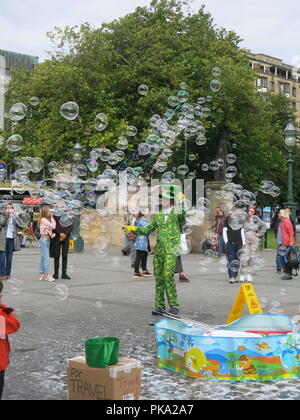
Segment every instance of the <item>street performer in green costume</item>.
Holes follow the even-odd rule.
[[[185,198],[181,191],[181,187],[172,185],[163,185],[160,197],[162,200],[162,208],[164,209],[154,216],[152,223],[147,226],[142,228],[138,228],[134,226],[125,226],[123,230],[139,235],[149,235],[156,229],[158,233],[154,256],[154,273],[156,281],[155,310],[151,313],[154,315],[160,315],[165,309],[165,293],[169,304],[171,313],[176,314],[179,312],[179,305],[177,297],[176,283],[174,278],[177,256],[175,250],[176,246],[180,245],[181,239],[181,224],[185,217],[185,214],[181,206],[175,205],[179,201],[181,201]]]

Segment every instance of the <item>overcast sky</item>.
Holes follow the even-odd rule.
[[[93,26],[98,26],[102,23],[107,22],[134,11],[136,7],[150,4],[150,0],[50,0],[46,2],[39,0],[0,0],[0,49],[2,49],[39,56],[41,61],[47,57],[46,52],[51,47],[46,32],[57,26],[61,27],[79,25],[85,22],[90,22]],[[255,53],[263,53],[281,58],[287,63],[292,63],[293,57],[300,56],[300,44],[299,40],[300,30],[299,22],[300,10],[300,0],[194,0],[192,6],[193,11],[199,9],[202,4],[206,4],[206,10],[211,13],[217,26],[235,30],[244,40],[242,46],[250,49]]]

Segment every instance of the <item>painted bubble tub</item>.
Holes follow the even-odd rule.
[[[158,366],[193,378],[209,380],[240,381],[266,381],[279,380],[300,377],[300,330],[293,321],[291,317],[282,315],[256,314],[245,316],[230,324],[216,327],[211,331],[203,329],[173,319],[163,319],[155,324],[155,333],[158,350]]]

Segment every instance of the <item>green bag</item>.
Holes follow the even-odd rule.
[[[89,367],[96,368],[104,368],[109,365],[113,365],[119,363],[119,339],[114,337],[106,337],[102,338],[92,338],[85,341],[86,362]]]

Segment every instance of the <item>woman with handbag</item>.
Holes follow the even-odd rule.
[[[279,215],[279,219],[280,221],[278,226],[277,235],[277,243],[278,247],[291,247],[295,246],[295,234],[294,230],[293,225],[290,219],[290,214],[288,210],[284,209],[285,210],[280,210]],[[292,274],[292,270],[288,263],[287,258],[283,257],[282,256],[282,260],[284,268],[283,270],[285,274],[281,278],[284,280],[289,280],[293,278]]]
[[[49,257],[50,239],[55,238],[55,233],[52,232],[56,227],[56,222],[52,215],[49,207],[43,207],[40,211],[40,250],[41,254],[40,267],[40,273],[39,280],[46,280],[50,282],[54,282],[55,280],[49,273]]]

